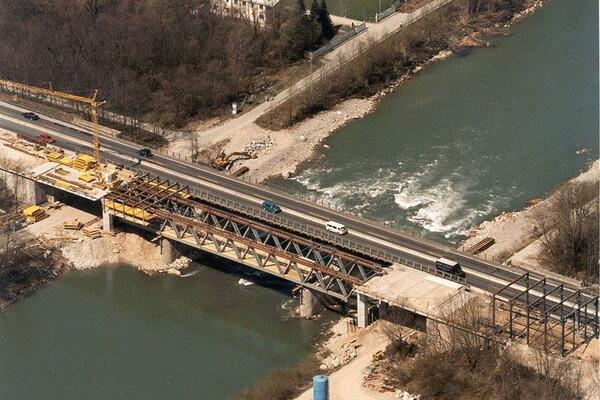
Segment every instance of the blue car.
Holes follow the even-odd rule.
[[[274,202],[269,200],[265,200],[262,204],[262,208],[266,211],[273,214],[281,212],[281,208]]]

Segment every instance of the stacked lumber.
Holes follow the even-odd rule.
[[[77,178],[87,183],[89,183],[95,180],[97,178],[91,174],[86,173],[81,175]]]
[[[72,166],[80,171],[85,172],[91,169],[93,169],[96,163],[96,159],[93,157],[89,155],[85,154],[80,154],[82,155],[77,156],[73,162],[72,161]]]
[[[29,220],[33,222],[37,222],[44,219],[48,217],[44,209],[38,206],[32,206],[25,208],[23,211],[23,215]]]
[[[485,250],[492,246],[494,243],[495,245],[495,239],[488,237],[486,237],[472,246],[466,250],[467,253],[476,254]]]
[[[68,166],[71,166],[74,160],[70,157],[64,156],[59,161],[60,164]]]
[[[100,221],[100,219],[99,217],[95,217],[91,219],[83,224],[85,226],[83,227],[88,227]]]
[[[47,154],[47,160],[52,162],[59,163],[61,162],[59,161],[63,158],[63,154],[56,152],[51,152]]]
[[[74,230],[76,231],[81,229],[82,227],[83,229],[83,225],[82,223],[77,221],[72,221],[74,222],[67,222],[63,223],[63,228],[66,230]]]
[[[84,228],[81,230],[84,235],[93,239],[96,239],[101,237],[101,231],[97,229],[93,228]]]

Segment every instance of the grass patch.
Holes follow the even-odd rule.
[[[319,359],[315,354],[311,354],[299,363],[291,367],[274,371],[264,377],[253,387],[243,392],[236,397],[236,400],[284,400],[293,398],[309,388],[313,376],[320,373],[319,367],[321,363]]]

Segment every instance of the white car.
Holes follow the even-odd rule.
[[[325,226],[327,231],[328,231],[341,235],[347,234],[348,232],[347,228],[342,224],[338,223],[334,221],[328,221]]]

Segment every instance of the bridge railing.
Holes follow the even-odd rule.
[[[340,235],[332,233],[326,230],[303,224],[275,214],[269,213],[264,210],[235,201],[215,194],[207,190],[201,190],[194,188],[189,188],[190,192],[197,198],[210,204],[220,206],[237,212],[242,215],[266,222],[276,226],[339,246],[365,256],[381,261],[391,263],[398,263],[413,268],[465,285],[467,284],[466,279],[438,270],[434,267],[419,263],[372,247],[352,240]],[[130,170],[140,175],[144,175],[144,172],[131,167]]]

